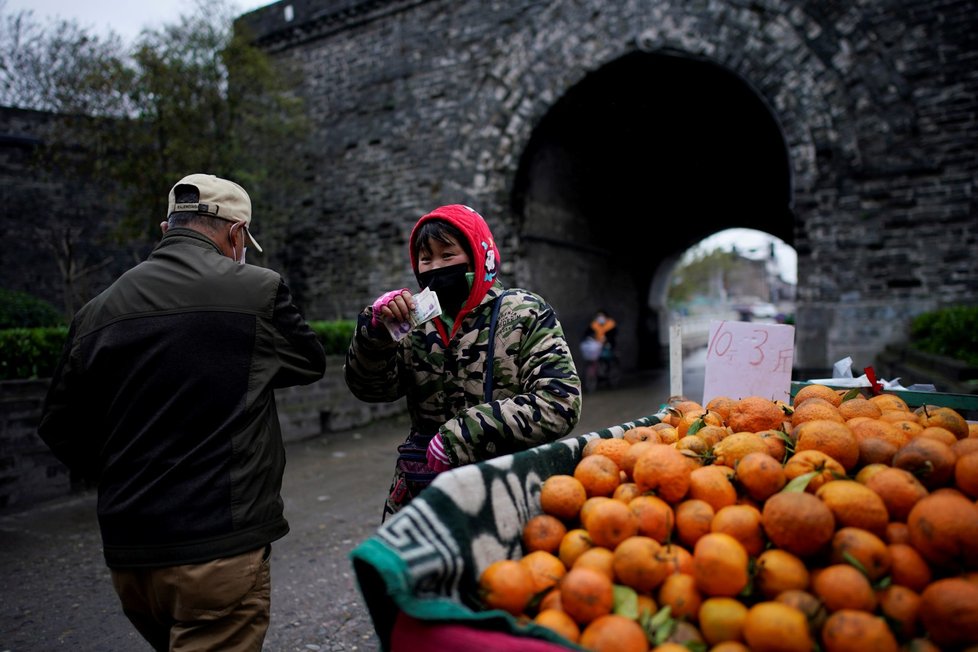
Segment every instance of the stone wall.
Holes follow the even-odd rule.
[[[49,379],[0,382],[0,510],[24,508],[50,499],[69,495],[75,488],[67,470],[50,452],[36,432]],[[364,425],[374,420],[405,413],[404,399],[394,403],[372,404],[362,402],[351,395],[343,380],[342,372],[343,356],[328,356],[326,375],[314,384],[275,391],[283,437],[287,443]]]

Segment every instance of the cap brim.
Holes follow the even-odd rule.
[[[247,226],[244,226],[245,230],[252,245],[256,248],[259,253],[263,253],[263,249],[251,233]]]

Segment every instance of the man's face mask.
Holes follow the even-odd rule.
[[[463,263],[429,270],[418,274],[418,279],[422,288],[428,288],[437,294],[443,313],[450,318],[455,318],[470,293],[470,285],[466,275],[468,271],[468,264]]]

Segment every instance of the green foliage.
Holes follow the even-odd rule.
[[[25,292],[0,289],[0,329],[25,328],[59,326],[66,322],[59,311],[49,303]]]
[[[319,338],[323,345],[327,355],[345,355],[355,332],[356,322],[352,320],[337,320],[333,321],[310,321],[309,325]]]
[[[0,330],[0,380],[40,378],[50,377],[56,368],[66,341],[68,330],[67,325],[43,328],[11,328]],[[310,321],[309,325],[319,338],[323,345],[327,355],[345,355],[355,331],[356,322],[352,320],[337,320],[333,321]]]
[[[0,380],[25,379],[49,377],[53,374],[61,355],[68,333],[68,326],[46,328],[17,328],[0,330]]]
[[[710,290],[716,283],[716,279],[722,279],[740,264],[739,257],[734,253],[717,249],[707,253],[699,255],[676,268],[672,275],[671,284],[668,290],[668,303],[670,307],[677,308],[687,303],[696,297],[708,295]]]
[[[960,360],[972,365],[978,366],[978,306],[956,306],[920,314],[912,319],[910,330],[910,344],[923,351]]]

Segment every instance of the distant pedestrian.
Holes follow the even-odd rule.
[[[420,287],[437,293],[441,314],[410,329],[406,338],[395,340],[400,331],[383,323],[406,324],[422,292],[414,293],[406,288],[385,293],[361,312],[345,365],[346,382],[355,396],[369,402],[394,401],[406,395],[412,430],[400,449],[383,519],[400,510],[432,481],[437,473],[458,466],[524,450],[568,435],[578,421],[581,409],[581,382],[562,327],[553,308],[541,296],[524,289],[505,289],[497,275],[501,258],[486,221],[475,211],[463,205],[442,206],[417,220],[409,239],[409,256]]]
[[[98,516],[105,560],[126,616],[155,650],[260,650],[270,622],[270,545],[289,531],[280,494],[285,460],[273,389],[311,383],[324,375],[325,353],[278,272],[244,263],[248,244],[262,250],[251,234],[251,198],[236,182],[196,173],[179,181],[169,192],[168,220],[160,224],[164,236],[146,260],[129,270],[74,315],[65,349],[45,402],[39,434],[62,463],[98,485]]]

